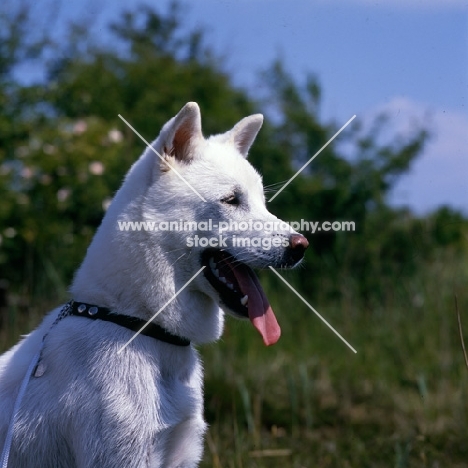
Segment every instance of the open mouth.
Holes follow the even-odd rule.
[[[207,249],[202,254],[202,263],[205,267],[204,275],[213,288],[218,292],[221,302],[236,316],[242,318],[249,318],[252,323],[262,336],[265,345],[272,345],[278,341],[281,331],[273,311],[254,271],[244,263],[237,260],[229,252],[213,249]]]

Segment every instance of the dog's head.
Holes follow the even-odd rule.
[[[150,187],[145,197],[143,213],[149,222],[165,218],[173,227],[167,232],[154,233],[165,252],[173,252],[174,260],[184,254],[183,262],[189,266],[192,273],[204,265],[203,275],[193,282],[199,290],[217,302],[224,311],[236,317],[249,319],[261,334],[266,345],[275,343],[280,335],[280,329],[266,296],[252,268],[277,268],[294,267],[301,261],[308,244],[307,240],[269,212],[266,207],[261,176],[246,160],[250,148],[263,122],[263,115],[257,114],[244,118],[228,132],[205,139],[202,134],[200,110],[196,103],[187,103],[179,113],[164,126],[159,137],[154,143],[151,157],[156,161]]]

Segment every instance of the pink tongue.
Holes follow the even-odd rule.
[[[252,323],[262,336],[265,345],[268,346],[276,343],[280,337],[281,331],[273,311],[263,290],[256,276],[251,269],[242,265],[238,265],[232,270],[239,284],[241,290],[244,295],[248,295],[248,311],[249,317]]]

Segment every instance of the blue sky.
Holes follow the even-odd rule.
[[[390,126],[392,131],[409,132],[415,120],[431,129],[433,137],[409,174],[403,177],[392,196],[393,203],[408,204],[420,214],[445,203],[468,212],[468,119],[467,102],[468,80],[468,0],[196,0],[187,2],[184,15],[187,26],[202,25],[208,32],[208,38],[215,49],[226,56],[226,65],[236,84],[247,87],[254,93],[261,85],[258,73],[279,56],[297,80],[301,81],[308,72],[319,77],[323,93],[322,116],[325,121],[334,121],[339,127],[354,114],[367,123],[380,111],[386,110],[392,118]],[[75,0],[64,2],[61,14],[65,16],[99,13],[99,23],[115,17],[123,8],[133,8],[141,2],[131,0]],[[168,0],[156,0],[147,3],[163,7],[168,4]]]
[[[468,2],[452,0],[384,0],[380,1],[352,0],[201,0],[191,7],[187,15],[189,24],[207,25],[214,44],[228,56],[228,66],[236,81],[253,89],[259,86],[258,70],[267,67],[276,57],[281,57],[293,75],[300,81],[308,73],[316,73],[323,87],[323,119],[335,121],[339,127],[354,114],[367,122],[381,110],[386,110],[392,117],[392,126],[395,131],[408,132],[414,119],[433,130],[434,136],[408,176],[403,177],[392,196],[393,203],[408,204],[417,212],[425,212],[445,203],[468,211],[468,120],[467,101],[468,79]]]

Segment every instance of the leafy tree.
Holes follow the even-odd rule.
[[[390,143],[384,145],[382,135],[389,123],[386,115],[377,118],[370,129],[365,130],[359,122],[351,125],[339,138],[346,141],[347,154],[343,154],[339,146],[332,143],[272,202],[275,212],[288,219],[355,221],[356,232],[323,231],[308,236],[313,254],[298,279],[304,289],[323,288],[324,277],[331,292],[342,292],[341,278],[354,278],[358,295],[366,297],[383,295],[390,280],[401,279],[413,274],[421,261],[429,258],[436,243],[435,238],[421,228],[421,222],[409,213],[388,207],[388,195],[400,175],[406,172],[421,153],[429,134],[423,129],[417,129],[407,138],[395,135]],[[308,161],[331,137],[339,128],[334,124],[325,125],[320,122],[320,86],[313,76],[307,77],[303,86],[296,83],[286,72],[280,62],[276,62],[264,75],[270,89],[269,107],[279,118],[269,136],[280,161],[290,160],[292,164],[282,175],[268,165],[263,168],[269,179],[283,180]],[[425,225],[426,231],[433,227]]]
[[[3,133],[0,167],[0,193],[5,195],[0,211],[2,252],[0,264],[13,284],[25,286],[27,292],[38,293],[46,290],[46,283],[63,289],[69,281],[104,213],[106,203],[119,186],[124,174],[144,148],[144,144],[117,118],[120,113],[149,140],[153,139],[163,124],[189,100],[197,100],[205,111],[204,128],[209,133],[224,130],[245,115],[253,112],[253,106],[245,92],[234,88],[209,48],[204,45],[204,34],[199,30],[183,33],[178,5],[174,3],[166,14],[142,6],[135,12],[127,12],[109,30],[117,47],[105,46],[84,37],[86,29],[79,24],[71,25],[69,39],[58,45],[49,38],[43,41],[39,54],[50,46],[49,60],[45,62],[47,81],[30,85],[2,86],[2,93],[8,93],[9,108],[0,108],[0,124],[4,121],[7,128]],[[28,38],[27,27],[31,20],[27,14],[3,18],[17,25],[6,30],[3,40],[15,43],[14,51],[5,46],[5,76],[12,80],[16,67],[28,60],[30,44],[12,38]],[[86,47],[75,46],[86,42]]]

